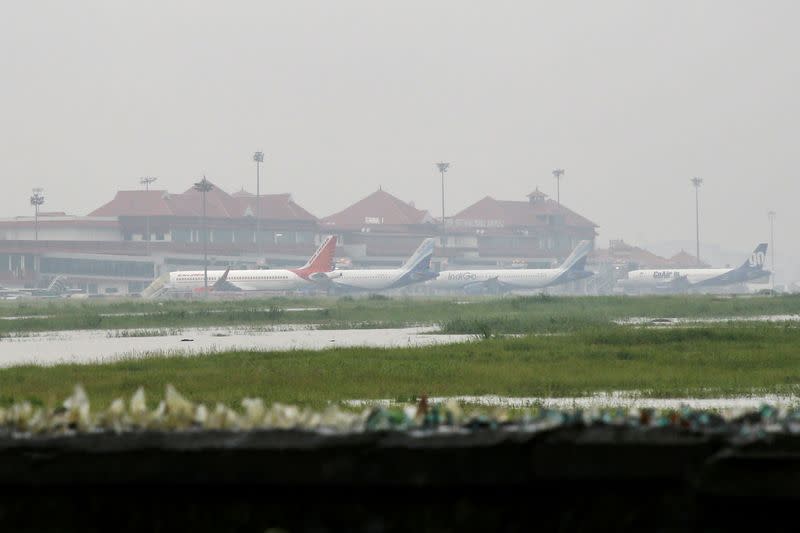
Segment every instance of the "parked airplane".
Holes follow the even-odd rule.
[[[0,287],[0,298],[5,299],[12,299],[32,297],[58,297],[63,296],[65,297],[84,292],[79,289],[71,289],[67,287],[65,282],[66,278],[61,275],[53,277],[47,288],[14,288]]]
[[[467,290],[480,288],[502,290],[520,290],[545,288],[589,277],[594,274],[585,270],[586,257],[591,249],[591,241],[580,241],[560,267],[548,269],[533,269],[449,270],[440,272],[437,278],[427,283],[431,288],[445,290]]]
[[[311,279],[322,287],[350,290],[359,290],[378,291],[403,287],[413,283],[422,282],[434,278],[437,274],[430,270],[430,261],[434,251],[435,239],[429,238],[424,240],[414,253],[399,269],[361,269],[335,270],[331,272],[322,272],[312,275]]]
[[[285,291],[313,287],[310,281],[312,275],[332,270],[336,240],[335,236],[329,236],[320,246],[305,265],[296,269],[230,270],[232,269],[207,271],[209,291]],[[204,271],[177,271],[170,273],[167,285],[170,290],[204,292]],[[148,294],[159,292],[157,287],[155,291],[148,291]]]
[[[757,247],[743,264],[737,268],[705,268],[687,269],[635,270],[628,273],[627,278],[618,281],[618,285],[626,289],[677,291],[718,286],[722,286],[748,282],[769,276],[770,272],[763,269],[766,257],[767,243],[761,243]]]

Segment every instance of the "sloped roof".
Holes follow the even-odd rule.
[[[261,218],[281,220],[318,220],[315,216],[294,202],[290,194],[286,193],[278,194],[261,195],[257,203],[255,195],[237,197],[238,207],[240,216],[244,216],[250,213],[254,216],[257,212]]]
[[[212,183],[213,188],[206,193],[207,211],[207,216],[211,217],[226,218],[237,218],[241,216],[238,201],[219,187]],[[195,214],[201,214],[202,210],[202,201],[201,197],[203,193],[194,189],[194,187],[191,187],[184,192],[182,196],[186,197],[197,206]]]
[[[497,200],[491,197],[487,196],[451,217],[456,221],[491,221],[492,225],[506,227],[527,227],[548,225],[547,217],[551,215],[559,215],[564,217],[564,224],[569,226],[592,227],[598,227],[594,223],[562,205],[552,200],[548,199],[543,194],[536,197],[541,199],[534,202],[526,201],[513,201]],[[535,195],[535,191],[528,196]]]
[[[170,194],[166,191],[119,191],[111,201],[92,212],[89,216],[200,216],[202,212],[201,193],[191,188],[182,193]],[[254,215],[257,211],[262,219],[287,220],[303,220],[316,221],[316,217],[294,202],[289,194],[269,194],[260,196],[259,205],[260,209],[256,210],[256,197],[248,194],[230,195],[215,185],[212,190],[206,193],[206,213],[209,218],[240,218]]]
[[[134,190],[130,191],[118,191],[112,200],[90,213],[89,216],[152,216],[169,215],[173,214],[171,208],[164,198],[168,193],[164,190]]]
[[[343,210],[322,219],[323,225],[338,227],[360,227],[366,224],[401,225],[413,225],[433,222],[433,218],[427,211],[418,209],[383,190],[380,189],[355,203]]]
[[[538,186],[537,186],[534,191],[525,196],[529,197],[527,198],[545,199],[549,196],[548,195],[539,190]]]
[[[708,268],[711,266],[702,262],[698,265],[696,257],[683,250],[682,250],[668,259],[674,267],[681,268]]]
[[[642,248],[627,244],[620,240],[613,241],[608,249],[596,249],[591,254],[592,263],[632,263],[638,265],[639,268],[672,268],[671,261]]]
[[[240,190],[236,192],[231,194],[231,196],[235,198],[246,197],[253,197],[256,195],[247,191],[243,188],[240,189]]]

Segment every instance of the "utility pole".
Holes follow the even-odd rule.
[[[703,179],[699,177],[695,176],[690,180],[695,188],[696,195],[696,256],[697,264],[699,267],[701,263],[700,256],[700,251],[699,228],[699,188],[703,183]]]
[[[45,200],[42,188],[37,187],[32,189],[33,194],[30,198],[30,204],[34,206],[35,212],[35,241],[38,241],[38,225],[39,207],[43,204]]]
[[[202,180],[194,184],[194,189],[202,193],[202,230],[203,234],[204,280],[204,294],[207,295],[208,291],[208,271],[207,248],[208,234],[206,226],[206,193],[212,190],[213,186],[204,175]]]
[[[768,216],[770,224],[770,239],[771,261],[771,268],[772,272],[771,277],[771,288],[774,292],[775,282],[775,276],[776,272],[775,263],[774,233],[774,221],[776,214],[776,212],[772,210],[768,212]]]
[[[255,241],[256,259],[258,263],[260,252],[259,240],[260,226],[260,166],[264,160],[264,153],[261,151],[256,151],[253,156],[253,160],[256,164],[257,173],[256,188],[256,206],[255,215],[256,219],[255,232]]]
[[[565,174],[565,170],[561,168],[557,168],[552,171],[552,174],[556,180],[557,184],[557,202],[560,206],[560,179]]]
[[[150,242],[151,238],[149,212],[146,216],[146,254],[150,257]],[[155,177],[141,177],[140,180],[140,184],[144,185],[147,191],[149,192],[149,185],[158,179]]]
[[[444,178],[444,174],[449,170],[450,163],[446,162],[437,162],[436,165],[441,175],[441,192],[442,214],[442,236],[441,240],[442,248],[446,248],[446,233],[445,210],[445,199]]]

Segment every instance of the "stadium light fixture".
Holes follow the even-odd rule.
[[[141,177],[140,180],[140,184],[144,185],[147,191],[149,191],[149,185],[153,183],[159,178],[155,177],[149,176],[147,177]]]

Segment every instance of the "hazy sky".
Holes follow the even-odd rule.
[[[570,1],[521,2],[416,1],[222,2],[200,1],[36,1],[4,2],[0,8],[0,129],[0,216],[27,214],[31,186],[45,187],[46,208],[84,215],[123,188],[137,188],[140,175],[156,175],[159,187],[181,192],[203,173],[225,189],[254,188],[253,150],[267,153],[262,185],[267,192],[292,192],[296,201],[320,217],[333,213],[380,186],[440,216],[439,181],[433,163],[441,158],[454,163],[447,177],[448,214],[488,194],[501,199],[521,199],[537,185],[554,196],[553,166],[565,167],[561,201],[600,225],[600,244],[617,237],[632,242],[694,240],[694,197],[689,178],[697,174],[706,180],[701,192],[701,238],[729,249],[747,251],[768,236],[767,210],[777,210],[776,239],[780,256],[800,258],[800,241],[790,242],[790,229],[798,226],[797,131],[800,114],[800,1]]]

